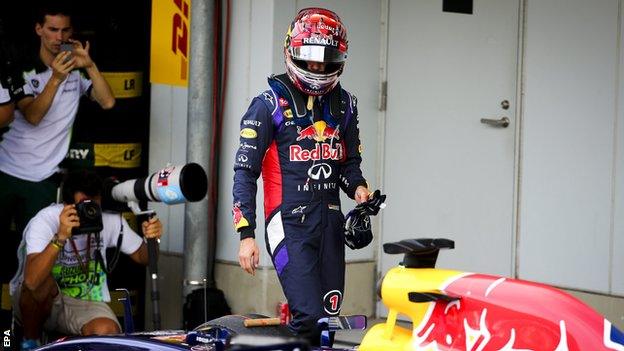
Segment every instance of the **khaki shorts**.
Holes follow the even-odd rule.
[[[107,318],[113,320],[118,326],[120,331],[122,330],[117,318],[106,302],[90,301],[73,298],[63,294],[59,291],[58,295],[54,299],[50,315],[44,324],[44,330],[51,331],[57,331],[64,334],[73,335],[81,335],[82,327],[90,321],[97,318]],[[12,297],[14,316],[21,322],[22,320],[21,312],[19,308],[19,300],[22,286],[20,285],[17,290],[16,296]]]

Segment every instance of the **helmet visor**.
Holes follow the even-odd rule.
[[[346,51],[342,52],[336,48],[318,45],[303,45],[305,46],[292,47],[289,49],[291,54],[294,59],[306,61],[312,61],[326,63],[340,63],[346,61],[347,55]]]

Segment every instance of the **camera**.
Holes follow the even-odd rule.
[[[80,222],[80,226],[72,228],[72,235],[77,235],[91,233],[96,233],[102,231],[103,227],[102,216],[102,212],[100,206],[95,202],[91,200],[84,200],[76,203],[75,208],[77,212]]]

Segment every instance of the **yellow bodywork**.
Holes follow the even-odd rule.
[[[412,292],[432,292],[439,293],[454,280],[466,274],[458,271],[435,269],[416,269],[399,266],[388,271],[383,280],[381,289],[382,301],[389,310],[388,317],[385,323],[376,325],[367,332],[358,350],[367,351],[373,351],[412,350],[412,341],[413,331],[396,325],[397,316],[401,314],[409,318],[416,330],[425,317],[430,303],[416,303],[409,301],[408,294]]]

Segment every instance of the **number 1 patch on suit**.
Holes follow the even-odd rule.
[[[342,293],[338,290],[333,290],[325,294],[323,301],[324,308],[325,312],[331,315],[335,315],[339,313],[341,307],[342,297]]]

